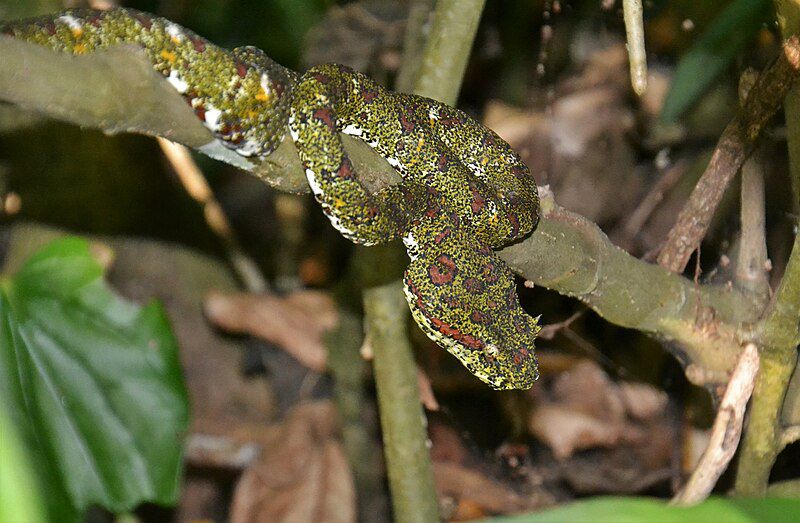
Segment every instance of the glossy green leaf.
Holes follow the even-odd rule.
[[[102,268],[90,255],[87,241],[70,238],[56,241],[32,256],[16,276],[4,281],[0,293],[0,405],[20,433],[45,494],[51,517],[61,521],[75,518],[89,506],[96,503],[114,512],[129,510],[146,501],[172,505],[177,499],[182,457],[182,439],[187,426],[187,397],[179,366],[176,343],[162,308],[155,303],[142,308],[115,296],[102,279]]]
[[[697,505],[689,507],[676,507],[667,505],[664,501],[648,498],[605,497],[572,503],[561,507],[532,514],[492,519],[493,523],[570,523],[578,521],[590,521],[594,523],[622,523],[657,522],[662,523],[707,522],[744,523],[792,521],[800,512],[800,500],[790,499],[755,499],[711,498]]]
[[[6,522],[23,521],[39,522],[45,520],[44,507],[40,489],[30,462],[30,458],[15,428],[10,422],[4,411],[0,408],[0,521]]]
[[[662,121],[670,123],[674,122],[684,114],[733,62],[742,52],[768,17],[771,4],[768,0],[734,0],[714,21],[698,39],[691,49],[680,58],[673,80],[663,106],[661,116]]]

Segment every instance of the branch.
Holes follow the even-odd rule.
[[[374,352],[373,361],[384,447],[395,518],[400,521],[435,521],[439,518],[431,465],[426,444],[427,437],[423,423],[424,417],[418,392],[416,368],[406,330],[409,313],[404,299],[401,285],[399,281],[366,290],[364,294],[365,320]]]
[[[793,198],[794,213],[800,212],[800,86],[793,86],[788,93],[784,102],[784,107],[787,135],[787,147],[789,155],[789,168]],[[800,1],[795,0],[774,1],[777,21],[783,38],[785,39],[800,32]]]
[[[630,74],[632,87],[635,93],[640,96],[645,92],[647,85],[647,67],[643,19],[643,9],[641,0],[623,0],[623,13],[626,30],[627,46],[629,60]]]
[[[704,385],[724,384],[739,355],[731,349],[740,323],[756,321],[749,297],[735,289],[695,284],[681,277],[632,257],[614,246],[595,224],[556,205],[550,193],[542,188],[542,217],[537,231],[526,240],[502,250],[500,255],[523,276],[537,284],[580,299],[612,323],[645,331],[674,342],[670,348],[685,365],[693,382]],[[208,153],[211,136],[180,97],[151,67],[143,55],[134,48],[120,48],[76,57],[0,36],[0,98],[18,103],[66,121],[111,132],[133,131],[151,135],[167,135],[171,139]],[[308,190],[292,140],[284,140],[280,148],[262,164],[245,166],[275,188],[296,192]],[[396,181],[400,178],[387,162],[361,141],[344,135],[345,143],[360,179],[372,190]],[[458,89],[449,87],[448,92],[455,93]]]
[[[793,351],[800,342],[800,325],[797,320],[800,316],[800,235],[796,234],[794,240],[794,244],[782,279],[777,291],[765,313],[764,318],[758,328],[759,338],[762,344],[770,350],[781,352]]]
[[[740,348],[738,328],[741,324],[756,321],[758,313],[749,296],[730,286],[699,285],[681,276],[635,258],[612,244],[598,226],[588,220],[557,205],[547,187],[540,187],[541,219],[536,231],[524,241],[502,249],[499,254],[515,271],[534,283],[582,301],[609,322],[625,327],[641,330],[675,343],[667,345],[687,368],[687,375],[694,384],[710,386],[725,384],[738,358]]]
[[[796,347],[800,339],[797,322],[800,311],[800,242],[795,235],[794,244],[781,284],[756,332],[763,346],[762,368],[757,378],[755,393],[736,477],[735,490],[739,495],[780,495],[796,489],[797,482],[776,485],[774,491],[766,489],[770,473],[777,456],[787,443],[797,435],[796,427],[800,424],[800,373]],[[787,128],[787,145],[789,154],[794,210],[800,209],[800,89],[795,85],[788,93],[784,102]],[[775,2],[777,18],[784,38],[796,39],[796,34],[800,29],[800,3],[796,0]]]
[[[780,285],[763,319],[755,328],[756,337],[762,347],[762,365],[757,377],[750,418],[743,444],[735,484],[737,494],[747,496],[763,496],[766,492],[770,472],[777,456],[785,445],[783,421],[788,416],[784,410],[791,378],[798,363],[796,346],[800,341],[800,327],[797,320],[800,315],[800,236],[796,235],[793,248]]]
[[[284,140],[276,151],[262,162],[248,160],[220,145],[175,90],[152,66],[141,50],[133,46],[121,46],[80,56],[56,52],[39,45],[0,35],[0,99],[54,118],[84,127],[98,128],[109,134],[129,132],[163,137],[197,150],[209,156],[252,173],[276,188],[291,192],[307,192],[308,187],[292,140]]]
[[[800,42],[795,35],[784,41],[783,51],[775,62],[762,73],[748,95],[742,110],[728,125],[720,138],[708,166],[698,182],[670,232],[665,245],[658,257],[658,263],[672,272],[682,272],[692,253],[699,245],[706,233],[714,213],[728,185],[753,150],[763,128],[780,107],[800,67]]]
[[[455,105],[481,14],[486,0],[437,0],[431,35],[425,50],[415,86],[414,93],[441,101],[450,105]]]
[[[737,286],[753,294],[759,301],[765,304],[769,297],[770,291],[767,268],[768,259],[767,254],[765,218],[765,201],[763,167],[763,157],[758,149],[744,165],[742,169],[740,214],[741,218],[741,235],[737,254],[735,278]]]
[[[790,498],[795,499],[800,498],[800,479],[793,479],[791,480],[787,480],[774,483],[770,485],[767,491],[768,496],[772,498]]]
[[[375,376],[388,472],[395,518],[400,521],[433,521],[438,519],[438,502],[435,491],[423,412],[421,408],[416,369],[407,332],[409,311],[402,294],[402,282],[397,281],[367,289],[364,293],[364,305],[367,331],[373,347]],[[450,104],[454,103],[460,88],[467,61],[483,6],[483,0],[456,1],[450,0],[439,0],[435,14],[435,22],[423,54],[423,61],[416,80],[415,94],[436,98]],[[407,40],[418,39],[419,27],[409,26],[407,30]],[[377,250],[373,249],[360,257],[366,260],[377,260]],[[385,270],[391,270],[392,264],[382,260]],[[413,62],[406,58],[404,68],[413,67]],[[389,164],[380,158],[380,164],[385,168]],[[374,273],[376,264],[371,264],[368,270]],[[421,15],[415,22],[422,23],[424,19]],[[379,158],[373,153],[372,159]]]
[[[800,440],[800,425],[793,425],[785,428],[781,436],[782,443],[784,447],[797,441]]]
[[[364,382],[366,363],[358,352],[363,336],[363,328],[358,318],[340,306],[338,327],[326,333],[324,341],[328,349],[327,365],[334,380],[334,395],[340,423],[343,443],[353,474],[358,494],[359,512],[366,521],[369,511],[376,511],[376,504],[385,498],[385,481],[380,444],[368,429],[367,414]]]
[[[637,235],[643,230],[644,226],[667,193],[679,182],[690,166],[690,162],[686,159],[680,159],[668,167],[660,176],[634,210],[627,218],[614,239],[619,246],[627,250],[631,250]]]
[[[761,357],[761,366],[757,375],[749,419],[740,454],[734,489],[737,495],[748,497],[763,497],[766,492],[770,473],[776,458],[784,446],[783,431],[780,417],[787,385],[793,373],[797,360],[796,356],[763,351]]]
[[[434,0],[412,0],[409,8],[403,44],[403,56],[402,63],[395,82],[395,90],[399,92],[411,92],[416,84],[422,60],[422,56],[425,51],[426,35],[426,30],[434,5]]]
[[[733,372],[719,407],[713,426],[708,446],[701,457],[699,463],[684,487],[672,500],[672,504],[683,505],[696,504],[706,499],[734,456],[740,439],[746,406],[753,392],[754,380],[759,367],[759,357],[757,347],[750,342],[745,347]]]
[[[796,83],[790,90],[784,102],[784,107],[787,135],[787,144],[794,214],[800,213],[800,87]],[[800,425],[800,364],[799,363],[792,376],[783,405],[782,420],[786,426]],[[776,17],[782,34],[784,38],[800,32],[800,1],[796,0],[775,2]]]

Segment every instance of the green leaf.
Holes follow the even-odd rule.
[[[26,450],[15,429],[9,421],[4,411],[0,409],[0,467],[0,520],[5,522],[24,521],[36,522],[45,520],[41,491],[37,482]]]
[[[667,123],[673,123],[700,98],[700,97],[734,61],[751,41],[770,13],[771,2],[764,0],[734,0],[714,21],[698,39],[693,46],[679,61],[675,75],[662,109],[661,120]]]
[[[711,522],[742,523],[789,521],[792,515],[800,514],[800,499],[751,499],[711,498],[697,505],[689,507],[668,506],[664,501],[647,498],[604,497],[572,503],[565,506],[532,514],[500,518],[488,520],[497,523],[551,523],[583,521],[591,521],[595,523],[632,523],[656,521],[660,523]]]
[[[96,503],[114,512],[128,511],[144,501],[173,505],[177,500],[182,457],[182,439],[187,427],[187,397],[178,362],[176,343],[162,308],[156,303],[141,308],[114,295],[102,279],[102,268],[90,255],[87,241],[69,237],[50,244],[31,257],[16,276],[4,282],[0,294],[0,407],[7,413],[27,447],[47,500],[51,516],[59,520],[75,519],[89,506]]]

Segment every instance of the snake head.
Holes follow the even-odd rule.
[[[541,329],[535,320],[520,310],[517,314],[511,313],[507,318],[510,322],[500,321],[507,326],[520,322],[524,324],[524,333],[515,325],[515,336],[501,335],[497,332],[489,333],[482,329],[476,329],[472,332],[477,336],[489,335],[488,341],[479,340],[469,333],[471,325],[461,325],[460,329],[444,328],[441,321],[428,318],[419,318],[416,311],[412,311],[417,322],[428,336],[451,353],[474,375],[495,390],[530,389],[539,377],[538,366],[534,348],[535,337]]]
[[[531,388],[539,376],[538,365],[534,350],[534,340],[540,329],[536,320],[522,313],[523,317],[517,318],[527,324],[525,335],[517,335],[510,338],[505,338],[502,342],[486,344],[482,350],[464,351],[465,347],[461,347],[458,353],[454,353],[473,374],[495,390],[521,389],[526,390]]]
[[[404,281],[405,294],[414,319],[428,337],[457,357],[470,372],[494,389],[530,389],[538,377],[538,366],[534,351],[534,341],[540,330],[537,319],[528,315],[519,303],[513,274],[494,252],[477,246],[468,247],[473,238],[455,231],[444,240],[436,241],[442,235],[430,234],[423,235],[418,229],[416,236],[412,234],[404,240],[412,256]]]

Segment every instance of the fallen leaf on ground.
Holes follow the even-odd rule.
[[[621,441],[625,427],[617,421],[611,422],[558,406],[543,406],[536,409],[535,417],[531,422],[531,428],[534,434],[548,445],[557,459],[562,460],[571,456],[576,450],[597,447],[610,447]]]
[[[557,377],[549,387],[543,387],[537,397],[537,403],[529,418],[529,428],[536,437],[550,448],[558,466],[558,475],[578,493],[634,493],[643,491],[670,478],[672,461],[678,436],[668,409],[668,398],[664,392],[642,383],[615,383],[594,361],[584,360]]]
[[[668,461],[658,463],[648,462],[635,448],[619,447],[608,450],[597,450],[577,455],[562,464],[561,470],[563,480],[578,494],[633,494],[648,490],[658,484],[662,484],[670,479],[671,472]]]
[[[430,456],[432,461],[437,462],[449,462],[463,464],[469,460],[470,453],[460,433],[451,425],[442,421],[438,417],[434,416],[428,420],[428,433],[431,443]]]
[[[181,497],[177,510],[176,521],[224,521],[225,515],[220,508],[225,506],[224,495],[218,483],[212,479],[198,475],[188,475],[184,480]]]
[[[271,441],[266,443],[260,459],[244,472],[235,490],[230,519],[232,523],[267,522],[351,522],[356,520],[356,499],[352,475],[341,444],[336,436],[335,409],[330,402],[321,401],[301,405],[292,410]]]
[[[460,504],[464,508],[469,507],[469,513],[478,515],[473,517],[479,517],[494,514],[506,514],[520,512],[530,509],[530,502],[522,496],[505,485],[477,471],[452,462],[434,462],[433,467],[437,490],[441,498],[451,498],[456,510]]]
[[[623,382],[618,385],[620,394],[625,406],[626,411],[630,417],[639,420],[646,420],[655,418],[663,413],[668,403],[668,397],[666,393],[645,384],[637,383]]]
[[[432,417],[429,426],[429,435],[432,442],[431,456],[442,518],[451,521],[456,521],[480,518],[492,515],[500,515],[531,511],[555,503],[551,494],[539,485],[533,484],[520,475],[513,479],[497,468],[495,460],[487,460],[484,455],[470,451],[461,434],[452,426],[443,422],[436,417]]]
[[[244,293],[224,294],[213,292],[206,297],[204,307],[208,319],[221,329],[232,332],[249,334],[279,346],[307,367],[317,372],[324,372],[326,366],[327,350],[323,342],[323,334],[337,325],[338,315],[334,301],[328,294],[316,291],[299,291],[283,296],[266,294],[260,295]]]
[[[657,391],[648,385],[640,384],[619,385],[610,380],[604,371],[595,362],[584,360],[571,369],[557,377],[548,394],[544,394],[529,418],[529,428],[534,435],[550,447],[557,459],[564,460],[578,450],[599,447],[612,447],[621,443],[638,443],[646,434],[635,422],[655,417],[662,413],[666,405]]]

